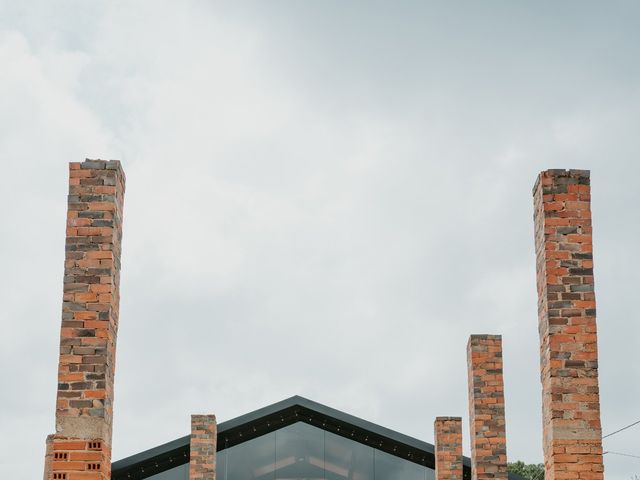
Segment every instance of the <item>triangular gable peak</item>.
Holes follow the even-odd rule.
[[[361,419],[299,396],[295,396],[225,422],[218,425],[218,434],[217,449],[219,453],[218,470],[225,464],[225,457],[220,454],[244,443],[301,422],[336,436],[348,439],[394,457],[402,459],[430,470],[435,469],[434,449],[433,445]],[[187,464],[189,460],[189,435],[168,443],[113,463],[112,468],[112,480],[131,480],[148,478],[168,470]],[[464,479],[470,478],[470,460],[464,456]],[[224,480],[223,472],[218,471],[217,479]],[[274,464],[273,468],[277,470],[281,465]],[[426,472],[426,477],[431,477],[430,472]]]

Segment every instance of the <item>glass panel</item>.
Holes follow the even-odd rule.
[[[424,467],[425,469],[426,475],[426,479],[429,480],[435,480],[435,470],[430,468]]]
[[[225,473],[224,477],[217,477],[229,480],[263,480],[274,479],[275,444],[276,432],[273,432],[227,449],[225,465]]]
[[[434,480],[434,471],[430,469],[312,426],[302,422],[298,422],[282,429],[223,450],[217,453],[217,480]],[[182,480],[182,477],[152,477],[156,480]],[[188,477],[188,468],[184,480]]]
[[[227,454],[230,449],[226,449],[217,452],[216,457],[216,476],[217,480],[223,480],[226,478],[227,468]]]
[[[375,450],[375,480],[425,480],[427,467],[425,467],[378,450]]]
[[[374,480],[374,450],[373,448],[334,434],[329,432],[325,432],[325,462],[326,478],[334,480]]]
[[[156,480],[189,480],[189,464],[187,463],[158,474],[148,477],[149,479]]]
[[[277,479],[324,479],[324,431],[302,422],[298,422],[276,432],[276,456],[275,471]]]

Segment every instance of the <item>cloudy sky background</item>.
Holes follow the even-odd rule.
[[[127,174],[121,304],[115,410],[114,460],[187,434],[190,413],[215,412],[221,421],[297,394],[430,442],[435,415],[462,415],[465,419],[465,454],[469,454],[465,346],[470,333],[503,333],[509,460],[542,461],[540,397],[531,189],[538,171],[548,168],[591,168],[603,427],[605,434],[640,418],[638,289],[640,221],[640,141],[640,5],[637,1],[485,2],[278,1],[266,2],[70,1],[0,1],[0,219],[2,332],[0,336],[0,477],[23,480],[42,477],[45,435],[53,432],[67,184],[67,162],[91,158],[121,159]],[[640,459],[605,455],[607,478],[626,479],[640,472]],[[640,456],[639,426],[605,440],[605,449]]]

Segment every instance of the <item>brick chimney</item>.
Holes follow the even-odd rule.
[[[217,425],[215,415],[191,415],[190,455],[189,472],[189,480],[216,480],[216,457],[217,435]]]
[[[462,421],[461,417],[437,417],[434,423],[435,451],[435,480],[463,480],[462,448]]]
[[[47,438],[47,452],[45,462],[45,480],[110,480],[114,374],[119,302],[119,282],[122,228],[122,215],[125,180],[124,174],[119,161],[87,160],[81,163],[69,163],[70,171],[65,254],[64,280],[55,433]]]
[[[590,205],[590,173],[584,170],[547,170],[540,174],[534,187],[534,209],[541,375],[543,398],[543,440],[546,480],[603,479],[602,441],[599,398],[596,320],[592,250],[592,229]]]
[[[469,402],[470,429],[472,460],[472,480],[478,480],[507,479],[506,427],[503,376],[502,340],[500,335],[471,335],[467,347]]]

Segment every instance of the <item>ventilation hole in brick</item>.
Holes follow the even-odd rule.
[[[66,480],[67,478],[67,477],[66,473],[54,473],[53,475],[53,479],[56,480]]]
[[[68,458],[68,453],[66,452],[55,452],[54,455],[54,459],[57,460],[67,460]]]
[[[101,442],[88,442],[88,449],[91,450],[100,450],[101,448]]]
[[[100,463],[91,463],[87,464],[87,469],[90,470],[100,470]]]

